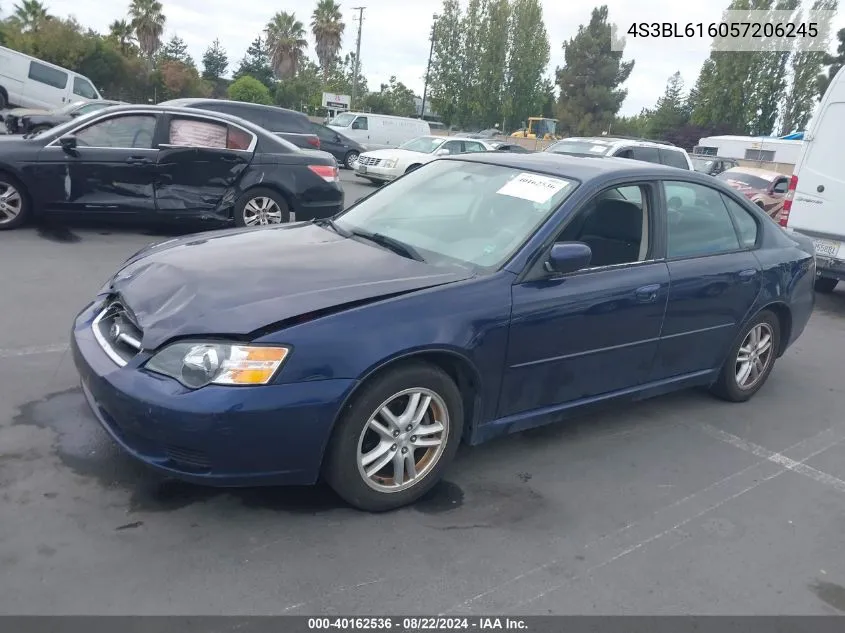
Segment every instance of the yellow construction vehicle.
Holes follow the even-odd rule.
[[[527,127],[514,131],[510,136],[513,138],[524,138],[537,139],[554,140],[558,138],[556,128],[558,121],[557,119],[538,117],[529,117]]]

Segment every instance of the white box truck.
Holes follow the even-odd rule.
[[[13,106],[36,109],[51,110],[59,108],[72,102],[100,100],[101,95],[88,78],[59,66],[45,62],[11,49],[0,46],[0,110]]]
[[[801,233],[813,239],[815,244],[817,279],[815,284],[817,292],[828,293],[834,290],[839,281],[845,280],[845,162],[843,158],[845,141],[845,67],[835,75],[822,99],[804,136],[803,147],[790,180],[788,192],[779,223],[788,229]]]

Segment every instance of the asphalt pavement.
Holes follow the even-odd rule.
[[[50,225],[0,233],[0,613],[7,614],[647,614],[845,614],[845,417],[843,413],[845,290],[822,298],[804,336],[777,364],[767,384],[750,403],[732,406],[696,390],[605,411],[461,451],[445,481],[416,506],[377,516],[350,510],[326,488],[213,490],[160,479],[119,452],[87,411],[66,346],[72,318],[127,256],[163,235],[104,226]],[[345,172],[343,178],[349,202],[372,190]]]

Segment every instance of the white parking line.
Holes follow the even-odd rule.
[[[827,473],[821,471],[801,462],[791,459],[780,453],[774,452],[744,439],[707,424],[699,424],[699,428],[705,433],[716,439],[759,457],[770,461],[786,469],[806,476],[816,481],[830,486],[841,492],[845,492],[845,481]]]
[[[59,353],[65,352],[68,348],[68,344],[52,344],[54,345],[36,346],[17,348],[0,348],[0,359]]]

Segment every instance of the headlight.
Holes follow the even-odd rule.
[[[392,168],[396,167],[398,160],[399,159],[387,159],[382,163],[385,168]]]
[[[290,352],[289,348],[246,345],[209,341],[191,341],[171,344],[153,356],[144,366],[147,370],[168,376],[177,380],[187,387],[195,389],[211,384],[235,386],[265,385],[271,380]]]

